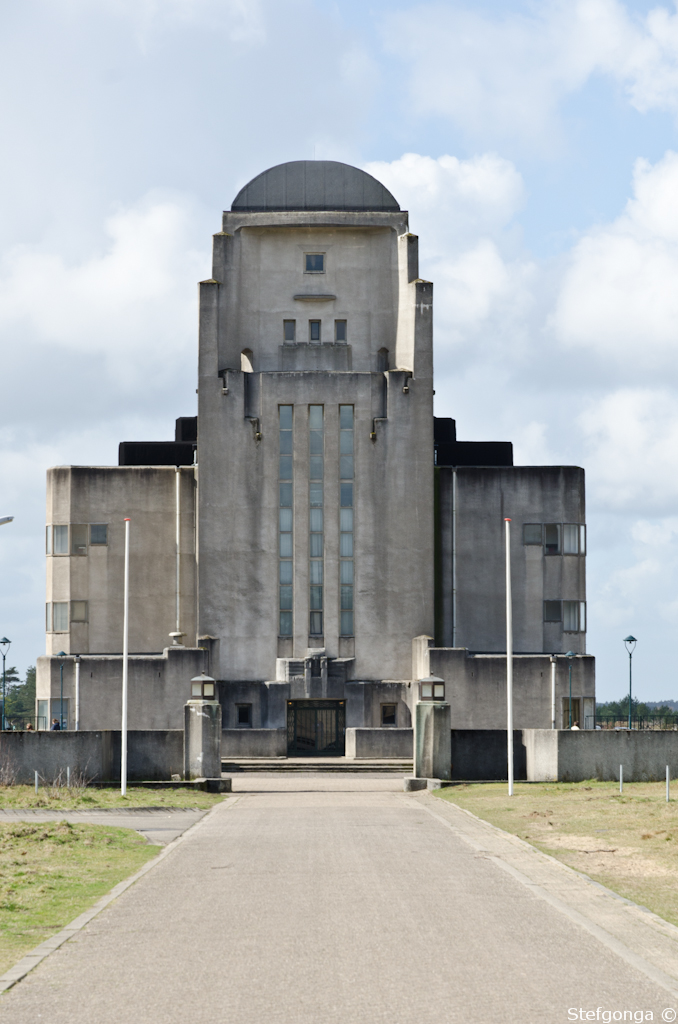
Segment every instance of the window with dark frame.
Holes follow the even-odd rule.
[[[561,523],[548,523],[544,525],[544,550],[546,555],[557,555],[561,554]]]
[[[321,342],[321,320],[309,320],[309,340],[312,342]]]
[[[102,546],[107,545],[107,524],[90,524],[90,546]]]
[[[305,256],[305,273],[310,274],[321,274],[325,272],[325,263],[324,265],[325,254],[317,253],[307,253]]]
[[[546,600],[544,603],[544,622],[558,623],[562,621],[562,602],[558,600]]]
[[[347,343],[347,320],[335,320],[335,342],[340,343]]]
[[[252,704],[236,704],[236,717],[237,727],[242,728],[251,728],[252,724]]]
[[[390,726],[395,727],[396,725],[397,704],[381,704],[381,726]]]
[[[296,337],[296,320],[283,320],[283,338],[285,342],[294,342]]]
[[[542,523],[525,523],[523,526],[523,541],[524,545],[541,545],[543,540]]]

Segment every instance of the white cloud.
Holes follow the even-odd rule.
[[[149,372],[162,375],[173,359],[195,349],[197,320],[196,281],[208,271],[208,257],[190,248],[190,224],[188,203],[148,198],[134,207],[121,210],[107,220],[105,227],[108,240],[105,250],[71,266],[60,254],[45,251],[39,246],[19,246],[8,252],[0,265],[0,335],[20,337],[25,345],[45,345],[73,353],[102,356],[109,374],[125,387]]]
[[[606,75],[622,85],[630,103],[641,112],[656,109],[678,113],[678,15],[661,6],[653,10],[644,18],[634,18],[619,0],[553,0],[535,6],[530,16],[512,11],[500,19],[455,5],[425,4],[389,16],[384,23],[387,47],[410,65],[410,99],[415,112],[448,116],[473,136],[513,137],[553,144],[559,104],[569,95],[581,89],[596,74]]]
[[[670,152],[654,167],[644,160],[636,161],[634,176],[634,195],[617,221],[589,231],[574,248],[569,259],[552,320],[556,335],[566,347],[582,349],[616,367],[625,366],[631,376],[659,368],[674,375],[678,327],[678,154]]]

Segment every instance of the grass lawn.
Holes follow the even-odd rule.
[[[110,808],[122,810],[137,807],[209,808],[224,799],[224,795],[206,793],[199,790],[173,789],[129,788],[125,797],[121,796],[119,788],[111,789],[92,787],[41,786],[36,796],[33,786],[14,785],[10,786],[0,786],[0,810],[28,808],[59,811]]]
[[[34,823],[0,823],[0,974],[4,972],[31,949],[61,929],[105,894],[117,883],[132,874],[160,851],[134,831],[106,826],[71,824],[64,822]]]
[[[675,798],[665,803],[665,783],[625,783],[623,795],[619,794],[619,784],[590,781],[579,783],[514,784],[514,797],[508,798],[506,783],[462,784],[436,791],[436,795],[519,837],[624,896],[647,907],[673,924],[678,925],[678,784],[674,784]]]

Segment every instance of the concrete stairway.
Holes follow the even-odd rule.
[[[239,772],[297,772],[394,773],[402,775],[413,774],[413,759],[348,759],[344,757],[310,757],[296,758],[278,757],[276,758],[252,758],[222,759],[222,773],[229,774]]]

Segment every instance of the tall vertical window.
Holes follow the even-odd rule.
[[[310,611],[309,632],[311,636],[323,636],[323,579],[324,571],[323,554],[324,550],[323,537],[324,496],[323,491],[324,465],[324,411],[322,405],[310,405],[309,410],[309,487],[310,509],[309,579],[310,597],[309,605]]]
[[[340,636],[354,636],[354,484],[354,408],[349,405],[340,405],[340,534]]]
[[[293,634],[293,449],[293,405],[279,406],[279,635],[287,637]]]

